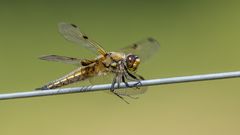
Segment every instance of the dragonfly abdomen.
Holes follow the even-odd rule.
[[[95,75],[96,71],[95,73],[95,67],[93,66],[88,66],[84,67],[81,67],[74,71],[68,74],[61,78],[51,82],[44,86],[40,88],[37,88],[37,90],[42,90],[53,89],[65,86],[66,85],[67,85],[80,81],[84,80]]]

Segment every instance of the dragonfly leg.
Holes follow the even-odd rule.
[[[131,81],[133,78],[134,81],[138,81],[135,85],[134,83],[134,87],[140,88],[138,86],[139,84],[142,85],[141,80],[143,80],[145,79],[141,76],[136,74],[134,75],[128,71],[126,66],[124,66],[124,68],[126,72],[127,75],[125,75],[126,77],[129,76],[132,78]],[[130,80],[129,78],[128,80]]]
[[[143,77],[140,75],[136,74],[136,75],[139,79],[137,84],[136,82],[136,85],[140,84],[142,86],[141,80],[145,80],[144,77]]]
[[[143,76],[136,74],[141,80],[145,80],[145,78]]]
[[[117,87],[120,88],[120,84],[121,82],[120,77],[122,76],[117,75]]]
[[[111,85],[110,91],[114,91],[114,87],[116,82],[116,76],[115,76]]]
[[[137,81],[131,78],[129,78],[129,75],[125,74],[124,73],[124,77],[129,81]]]
[[[112,91],[115,95],[121,99],[126,103],[128,104],[130,103],[121,96],[117,93],[113,91]]]
[[[122,81],[125,85],[126,87],[130,87],[128,83],[126,82],[125,77],[127,78],[125,74],[123,74],[122,77]]]
[[[130,72],[126,70],[126,72],[129,76],[135,80],[137,80],[137,84],[136,82],[133,86],[137,88],[140,88],[138,86],[139,84],[142,85],[141,81],[143,77],[138,75],[136,76],[130,73]],[[139,77],[139,78],[138,79],[138,77]]]
[[[129,81],[136,81],[137,79],[138,82],[132,86],[128,86],[130,85],[128,84],[127,83],[128,87],[137,87],[138,89],[137,85],[140,83],[141,83],[139,79],[137,78],[132,78],[134,77],[130,78],[129,79],[129,75],[125,74],[124,73],[124,77]]]

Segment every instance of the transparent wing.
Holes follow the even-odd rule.
[[[143,94],[147,91],[147,87],[145,86],[146,87],[142,87],[136,88],[136,87],[124,89],[117,89],[115,92],[120,95],[123,96],[133,96],[141,94]]]
[[[93,77],[89,79],[89,82],[94,85],[99,84],[107,84],[112,83],[113,79],[115,75],[113,73],[109,72],[105,73],[104,73],[100,75]],[[147,87],[141,87],[137,88],[135,87],[131,87],[133,88],[117,89],[115,91],[116,93],[122,96],[132,96],[142,94],[146,92],[147,91]],[[114,95],[110,90],[108,91],[103,91],[108,94]]]
[[[39,57],[39,59],[49,61],[60,62],[70,64],[81,65],[81,63],[82,59],[69,57],[56,55],[47,55]]]
[[[93,77],[89,78],[89,82],[94,85],[101,84],[107,84],[112,83],[112,82],[114,75],[114,74],[109,72],[105,72],[100,74],[99,74]]]
[[[127,54],[131,53],[132,54],[136,55],[140,58],[141,62],[144,61],[145,61],[159,50],[160,45],[155,39],[151,38],[147,38],[147,39],[142,40],[135,43],[131,45],[124,48],[120,49],[120,52],[123,52]]]
[[[89,37],[80,31],[79,27],[75,26],[77,25],[62,22],[58,24],[59,30],[59,31],[64,38],[70,41],[81,45],[90,50],[91,50],[96,53],[101,53],[99,54],[105,55],[106,53],[106,51],[96,42],[90,39],[89,38]]]

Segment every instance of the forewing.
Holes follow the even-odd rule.
[[[142,40],[135,43],[131,45],[124,48],[120,49],[120,52],[123,52],[127,54],[131,54],[129,53],[136,55],[140,58],[141,62],[145,61],[159,50],[160,45],[159,44],[156,39],[151,38],[147,38],[147,39]]]
[[[64,63],[77,65],[81,65],[81,63],[82,59],[69,57],[56,55],[47,55],[39,57],[39,59],[49,61],[60,62]]]
[[[63,23],[59,23],[58,28],[59,26],[59,31],[64,38],[70,41],[81,45],[88,49],[93,51],[94,52],[98,54],[101,53],[99,54],[105,55],[106,53],[106,51],[96,42],[90,39],[89,38],[89,37],[82,32],[80,31],[79,27],[75,26],[77,25],[61,22]]]

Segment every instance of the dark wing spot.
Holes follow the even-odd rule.
[[[148,41],[153,42],[155,42],[155,39],[151,38],[148,38]]]
[[[133,49],[137,49],[138,47],[138,45],[137,44],[133,44],[132,48],[133,46]]]
[[[82,66],[86,66],[92,64],[94,61],[89,60],[85,59],[86,60],[82,60],[81,63]]]
[[[75,28],[76,28],[78,27],[74,24],[69,24]]]
[[[84,66],[86,66],[90,64],[84,61],[81,61],[81,65]]]
[[[69,57],[70,60],[77,60],[77,58],[75,58]]]
[[[84,39],[88,39],[88,37],[84,35],[83,36]]]

